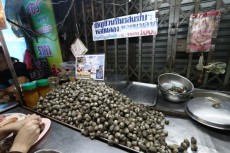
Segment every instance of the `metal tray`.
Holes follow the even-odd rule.
[[[122,92],[128,87],[129,83],[128,81],[123,81],[119,82],[106,82],[107,85],[121,92]]]
[[[61,121],[56,119],[49,116],[36,111],[26,107],[23,107],[23,108],[35,113],[40,115],[41,116],[51,119],[51,120],[56,122],[60,124],[75,130],[81,133],[81,129],[80,129],[76,127]],[[118,144],[114,144],[114,147],[116,147],[125,151],[127,151],[131,153],[138,153],[140,152],[124,145]],[[104,142],[108,143],[108,139],[100,137],[96,137],[94,138]],[[89,139],[91,138],[89,137],[88,137]]]
[[[146,83],[134,82],[129,82],[127,87],[126,89],[122,91],[122,93],[133,100],[134,100],[134,102],[140,103],[149,106],[155,106],[156,104],[157,99],[158,91],[157,85],[153,84]]]
[[[230,130],[230,96],[222,93],[214,92],[196,92],[198,93],[193,93],[193,98],[187,102],[187,104],[185,108],[186,112],[188,113],[190,117],[199,122],[210,127],[212,127],[218,129],[226,130]],[[214,103],[218,103],[220,107],[218,108],[214,108],[213,105]]]
[[[230,131],[216,131],[212,129],[210,129],[200,124],[194,124],[190,119],[186,118],[181,118],[176,115],[172,114],[165,115],[165,117],[170,121],[169,125],[165,126],[165,130],[169,132],[168,138],[167,136],[166,141],[169,145],[174,144],[180,144],[185,138],[189,139],[193,136],[197,139],[198,143],[198,152],[207,153],[227,153],[229,152],[228,145],[229,147],[230,135]],[[24,109],[26,109],[39,114],[48,118],[60,124],[80,132],[80,129],[55,119],[46,115],[37,112],[27,108]],[[130,153],[137,153],[139,152],[135,150],[126,146],[122,145],[118,144],[120,145],[115,145],[114,147],[121,149]],[[108,141],[109,140],[103,138],[97,137],[96,139],[107,143]],[[189,153],[194,153],[189,147],[188,152]],[[89,136],[88,139],[90,140]]]

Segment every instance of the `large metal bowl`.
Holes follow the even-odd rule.
[[[193,92],[194,88],[193,84],[186,78],[178,74],[172,73],[163,73],[165,74],[161,74],[158,78],[158,85],[161,92],[164,97],[170,101],[175,102],[181,102],[185,101],[189,99],[191,93]],[[174,87],[184,89],[182,93],[179,93],[171,92],[171,89]]]

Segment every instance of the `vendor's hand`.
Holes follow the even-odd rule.
[[[6,95],[0,98],[0,103],[2,103],[9,102],[10,98],[8,95]]]
[[[0,93],[0,99],[4,99],[3,98],[6,94],[6,90],[1,90]]]
[[[16,137],[15,138],[13,145],[10,150],[11,151],[16,151],[24,153],[27,153],[31,146],[35,143],[39,136],[40,132],[40,126],[39,128],[40,121],[38,120],[30,120],[20,129]]]
[[[26,118],[20,121],[15,122],[10,125],[11,126],[13,131],[16,132],[17,132],[27,123],[33,120],[38,120],[36,121],[41,122],[41,117],[35,114],[31,114],[33,115],[27,115]]]

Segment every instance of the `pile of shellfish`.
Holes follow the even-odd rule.
[[[173,147],[168,146],[166,142],[166,137],[168,136],[168,132],[164,130],[164,126],[170,122],[164,118],[164,113],[154,110],[150,110],[144,105],[136,103],[118,91],[110,87],[103,82],[99,82],[91,80],[76,80],[78,81],[65,83],[47,94],[46,97],[40,97],[39,101],[35,109],[38,112],[46,115],[80,129],[82,134],[91,138],[101,137],[107,139],[109,145],[123,145],[138,151],[143,152],[156,153],[154,152],[167,153],[176,152]]]

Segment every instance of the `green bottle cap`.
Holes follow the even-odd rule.
[[[36,87],[36,82],[34,81],[32,82],[30,82],[22,84],[21,86],[23,90],[32,90],[36,88],[37,86]]]
[[[46,86],[50,83],[48,83],[48,79],[41,79],[36,81],[38,87],[39,86],[43,86],[41,87]]]

